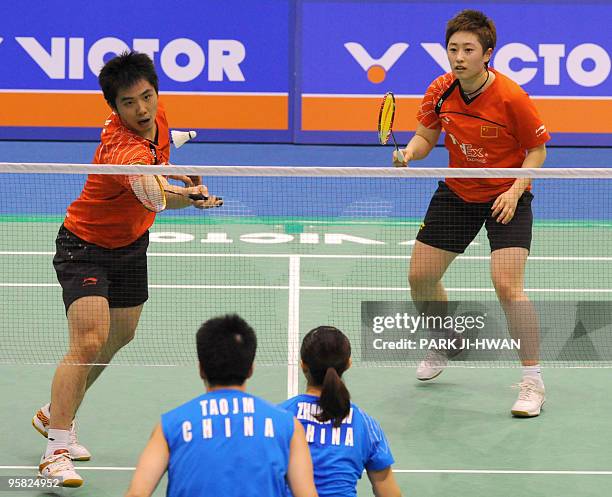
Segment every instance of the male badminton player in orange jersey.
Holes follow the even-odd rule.
[[[90,453],[77,440],[74,419],[85,393],[117,351],[133,339],[144,302],[148,299],[147,280],[147,262],[148,230],[155,220],[155,213],[146,209],[133,192],[125,175],[89,175],[81,195],[68,208],[65,220],[56,239],[57,250],[53,262],[63,293],[69,328],[69,348],[54,376],[51,392],[51,402],[40,409],[33,418],[33,425],[42,434],[48,437],[48,444],[40,464],[39,476],[62,478],[64,486],[80,486],[84,480],[74,471],[73,460],[90,460]],[[99,74],[99,81],[104,97],[113,111],[104,126],[94,160],[96,164],[154,165],[168,163],[170,150],[168,125],[163,107],[158,102],[158,80],[153,63],[147,55],[127,52],[106,63]],[[186,187],[173,186],[174,193],[167,193],[167,208],[206,208],[220,205],[222,200],[210,195],[197,177],[182,177]],[[206,200],[190,200],[189,194],[203,196]]]
[[[524,290],[524,273],[532,237],[531,191],[529,179],[491,179],[450,178],[441,182],[432,199],[412,252],[409,274],[411,296],[415,302],[446,302],[448,298],[441,279],[451,262],[467,248],[484,224],[486,228],[491,248],[491,275],[498,298],[505,312],[512,338],[521,340],[520,358],[523,366],[523,376],[518,399],[511,409],[512,415],[524,417],[538,416],[545,399],[545,392],[539,364],[539,333],[536,313]],[[450,167],[538,168],[544,163],[546,156],[545,144],[550,137],[530,98],[516,83],[490,67],[489,62],[496,43],[496,31],[494,23],[482,13],[465,9],[448,22],[446,32],[446,46],[451,72],[438,77],[428,88],[417,115],[419,123],[415,134],[403,151],[403,161],[393,154],[394,166],[405,166],[411,161],[425,158],[437,142],[442,130],[446,132],[445,145],[449,152]],[[448,361],[447,354],[430,350],[417,369],[418,380],[432,380],[441,373]]]

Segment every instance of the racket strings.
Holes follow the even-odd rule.
[[[166,196],[161,182],[157,176],[153,175],[134,175],[129,177],[129,180],[132,191],[145,208],[153,212],[160,212],[164,210],[166,206]]]
[[[395,110],[395,100],[392,93],[388,93],[383,97],[379,117],[379,138],[381,144],[386,145],[392,133],[392,128]]]

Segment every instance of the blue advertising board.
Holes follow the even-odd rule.
[[[150,54],[159,73],[161,96],[173,127],[199,130],[198,141],[264,141],[310,143],[374,143],[378,105],[384,92],[393,90],[399,100],[396,127],[404,139],[416,127],[415,111],[429,83],[449,68],[444,49],[445,22],[463,8],[482,9],[497,25],[497,44],[492,60],[493,67],[517,81],[532,97],[553,137],[553,145],[612,145],[612,40],[608,27],[612,6],[608,1],[571,2],[550,0],[491,2],[311,0],[185,0],[181,2],[154,1],[145,5],[128,1],[89,2],[49,0],[45,2],[1,2],[3,25],[0,29],[0,139],[96,139],[109,110],[100,94],[96,77],[103,63],[115,54],[132,49]]]
[[[416,109],[425,90],[436,77],[450,70],[445,48],[445,30],[447,21],[464,8],[480,9],[496,22],[497,45],[493,55],[493,67],[515,80],[531,95],[547,125],[559,143],[573,140],[612,145],[612,85],[611,56],[612,40],[608,26],[612,13],[612,4],[600,2],[571,3],[567,2],[487,2],[333,1],[302,0],[298,10],[300,71],[298,75],[299,105],[295,116],[298,141],[352,141],[374,142],[377,136],[373,133],[380,97],[387,91],[394,91],[399,102],[399,130],[414,130]]]
[[[104,62],[116,54],[132,49],[150,55],[158,70],[160,88],[172,125],[202,130],[202,138],[247,139],[287,141],[292,137],[289,126],[290,56],[289,26],[292,16],[290,3],[282,0],[247,1],[243,0],[208,1],[188,0],[177,2],[158,1],[145,4],[115,0],[92,2],[48,0],[44,2],[3,2],[0,8],[4,22],[0,34],[0,59],[4,68],[0,73],[0,103],[5,110],[0,116],[0,137],[44,137],[51,128],[62,128],[66,137],[96,137],[108,111],[100,95],[97,76]],[[237,116],[236,109],[247,109]]]

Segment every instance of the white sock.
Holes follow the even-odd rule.
[[[52,454],[57,450],[62,449],[68,450],[69,438],[69,430],[49,429],[48,432],[48,443],[47,448],[45,452],[45,457],[46,457]]]
[[[539,383],[543,384],[543,380],[541,370],[540,364],[535,364],[537,365],[529,366],[523,366],[523,378],[527,377],[534,378],[539,381]]]

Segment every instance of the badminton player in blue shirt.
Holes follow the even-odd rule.
[[[288,494],[287,485],[295,497],[317,497],[313,479],[312,465],[302,426],[289,412],[246,392],[246,380],[252,375],[256,346],[256,337],[252,328],[236,314],[212,319],[203,324],[197,334],[197,349],[200,366],[200,374],[206,385],[206,393],[163,415],[142,454],[126,497],[150,497],[165,471],[168,471],[167,497],[198,497],[202,496],[235,497],[280,497]]]
[[[305,336],[301,346],[301,366],[307,381],[306,393],[292,398],[280,404],[297,418],[304,426],[312,458],[316,488],[320,497],[356,497],[356,486],[365,468],[376,497],[400,497],[401,493],[390,467],[394,462],[387,440],[379,424],[371,417],[350,401],[350,395],[340,376],[351,366],[351,347],[348,339],[339,329],[329,326],[321,326],[312,330]]]

